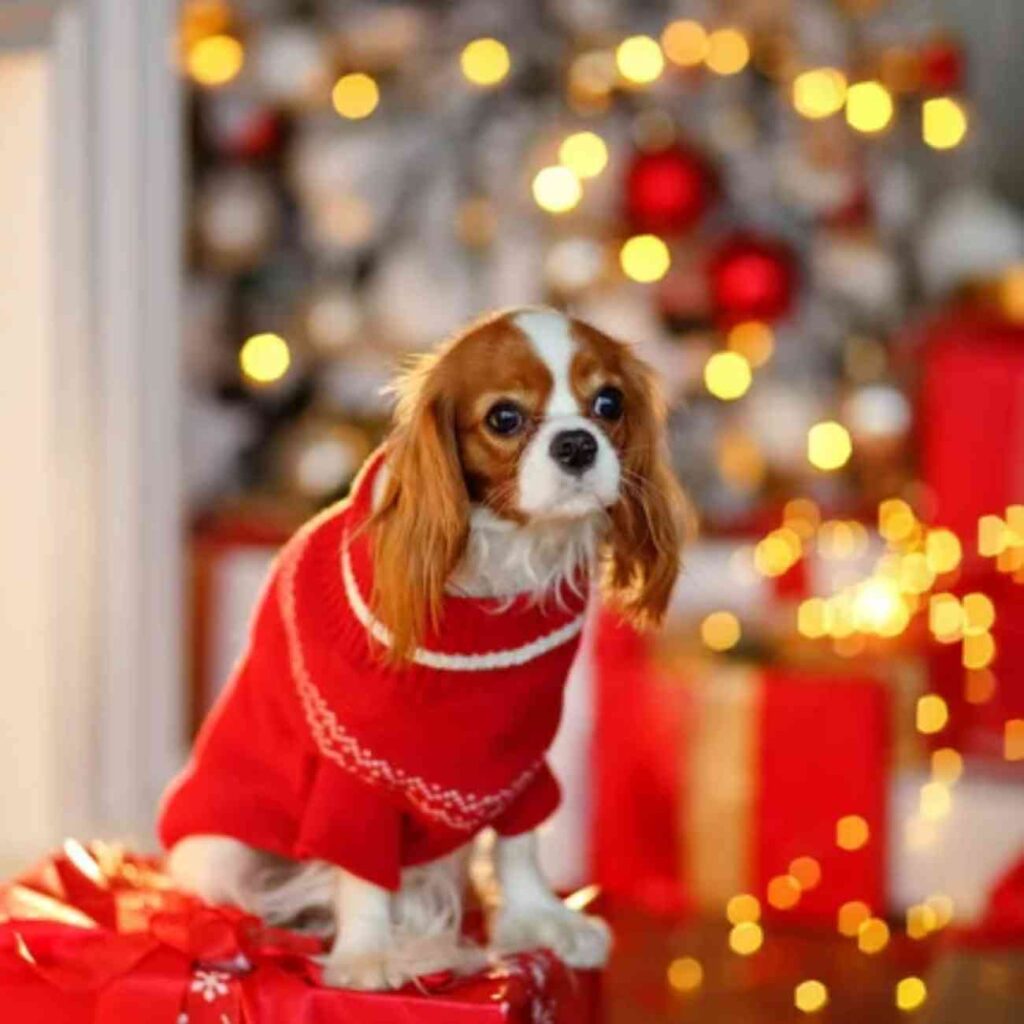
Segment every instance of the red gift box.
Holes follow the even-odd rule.
[[[934,502],[933,524],[950,528],[964,541],[966,550],[974,552],[980,515],[1002,514],[1008,505],[1024,502],[1024,328],[986,315],[958,313],[939,318],[927,328],[923,356],[923,374],[920,404],[922,471]]]
[[[766,669],[695,661],[684,669],[663,665],[651,656],[646,639],[608,618],[599,631],[597,660],[596,813],[596,877],[609,893],[662,911],[697,907],[720,912],[729,897],[747,891],[764,900],[771,880],[788,874],[795,858],[813,858],[820,868],[820,882],[800,895],[797,905],[784,911],[791,918],[835,924],[837,908],[851,900],[863,901],[878,913],[886,906],[886,818],[889,771],[890,695],[882,682],[780,668]],[[837,846],[837,823],[850,815],[867,822],[869,840],[853,850]]]
[[[959,645],[937,648],[931,653],[932,687],[945,698],[951,710],[949,726],[936,740],[973,756],[1002,760],[1005,721],[1024,717],[1024,591],[1020,574],[1002,573],[996,560],[978,555],[979,518],[989,515],[1005,516],[1009,507],[1024,503],[1024,328],[984,313],[955,312],[936,320],[926,328],[919,416],[922,454],[922,474],[935,507],[929,510],[932,523],[954,530],[963,544],[964,560],[952,590],[959,596],[974,590],[987,594],[996,606],[996,621],[992,633],[998,655],[992,667],[998,684],[990,697],[969,699]]]
[[[212,908],[174,890],[156,862],[98,843],[86,848],[70,841],[61,854],[48,858],[32,872],[0,889],[0,991],[6,1019],[33,1024],[258,1024],[287,1021],[291,1024],[430,1024],[508,1022],[523,1024],[581,1024],[596,1020],[598,976],[593,972],[572,972],[546,950],[509,957],[472,978],[426,978],[395,993],[367,993],[323,987],[315,955],[324,951],[319,939],[265,926],[257,919],[229,907]]]

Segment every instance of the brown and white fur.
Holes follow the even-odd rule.
[[[385,470],[378,477],[371,525],[375,568],[374,612],[392,631],[391,658],[402,660],[414,650],[428,623],[437,623],[446,591],[497,598],[529,592],[542,599],[584,570],[601,574],[605,596],[629,618],[646,625],[660,622],[677,574],[681,541],[681,495],[664,458],[661,409],[650,370],[624,345],[552,309],[532,308],[498,313],[467,328],[399,380],[395,426],[388,440]],[[462,852],[405,872],[397,896],[332,865],[281,863],[229,837],[195,835],[176,844],[168,864],[178,884],[212,902],[233,902],[276,922],[294,922],[319,912],[336,936],[324,969],[328,984],[373,989],[398,986],[418,974],[465,965],[465,952],[457,943],[466,856]],[[535,834],[496,840],[493,860],[502,900],[490,936],[499,951],[548,946],[572,966],[599,966],[607,957],[610,941],[604,922],[567,909],[551,891],[538,866]]]

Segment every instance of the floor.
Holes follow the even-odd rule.
[[[689,1021],[705,1024],[769,1024],[810,1019],[831,1024],[902,1024],[947,1021],[936,1014],[935,999],[930,997],[913,1015],[897,1009],[894,990],[899,979],[910,976],[930,977],[927,970],[935,955],[937,939],[916,942],[895,934],[884,952],[872,956],[860,952],[854,941],[831,932],[767,929],[763,947],[753,955],[741,956],[728,949],[729,924],[704,921],[675,924],[635,911],[609,913],[616,932],[616,951],[607,976],[605,990],[606,1024],[684,1024]],[[828,1006],[813,1015],[801,1013],[794,1005],[794,987],[808,979],[817,979],[828,988]],[[677,958],[695,958],[704,970],[700,986],[688,992],[674,990],[668,979],[669,965]],[[1024,1001],[1020,1002],[1018,1024],[1024,1021]],[[969,1024],[983,1024],[973,1014]],[[965,1024],[953,1017],[948,1024]]]

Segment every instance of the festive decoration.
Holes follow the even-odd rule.
[[[677,145],[662,150],[638,153],[633,159],[626,177],[626,215],[632,227],[639,232],[672,233],[691,228],[709,208],[714,196],[714,180],[706,160],[694,151]]]
[[[549,952],[523,954],[499,961],[480,974],[463,980],[446,975],[422,979],[398,993],[366,994],[322,987],[317,958],[325,948],[319,938],[266,927],[256,918],[228,907],[212,908],[174,889],[157,862],[106,844],[68,841],[62,851],[0,889],[0,978],[10,1019],[59,1021],[65,1024],[148,1021],[166,1024],[256,1024],[269,1016],[298,1023],[342,1024],[355,1018],[381,1024],[416,1021],[432,1024],[453,1020],[522,1024],[579,1024],[595,1020],[598,1009],[594,974],[568,972]]]
[[[653,663],[642,638],[607,618],[598,639],[599,734],[596,749],[599,801],[595,834],[598,876],[609,891],[660,908],[690,904],[718,913],[723,906],[737,929],[733,948],[748,955],[760,948],[760,936],[741,924],[761,918],[814,921],[831,926],[840,907],[854,894],[878,908],[884,906],[886,847],[885,827],[888,697],[882,682],[775,669],[764,673],[687,661],[678,668]],[[707,618],[702,629],[714,650],[731,630],[725,617]]]
[[[784,315],[792,306],[796,284],[796,273],[792,253],[781,243],[756,237],[738,236],[724,242],[712,256],[709,268],[711,296],[719,317],[728,322],[747,320],[774,320]]]

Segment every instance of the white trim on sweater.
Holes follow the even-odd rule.
[[[518,647],[471,654],[447,653],[417,647],[411,656],[412,661],[430,668],[453,671],[489,671],[523,665],[551,651],[573,639],[582,631],[585,616],[581,614],[561,627]],[[361,592],[352,567],[347,538],[343,538],[341,546],[341,568],[346,597],[356,618],[378,643],[390,647],[392,640],[391,631],[372,614]]]

